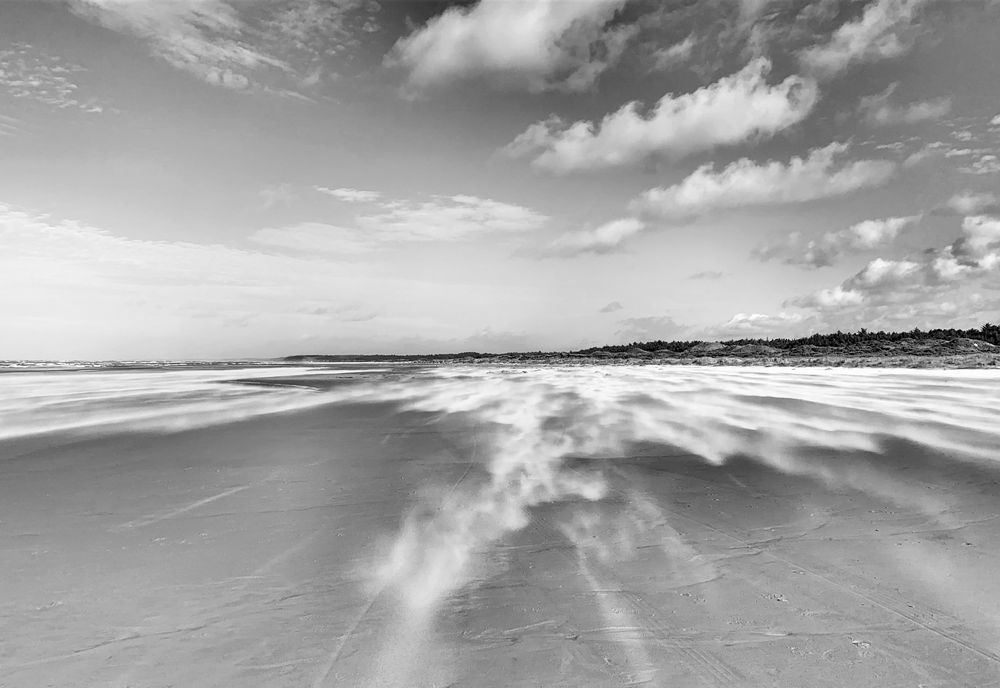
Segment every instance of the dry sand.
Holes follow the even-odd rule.
[[[626,455],[573,459],[565,470],[606,481],[603,499],[569,498],[531,508],[529,522],[475,549],[460,580],[422,607],[386,581],[385,568],[394,541],[409,522],[434,523],[452,500],[466,499],[488,480],[482,425],[377,403],[326,406],[172,434],[114,434],[81,440],[52,435],[0,443],[0,553],[3,575],[0,687],[321,686],[774,686],[889,687],[1000,686],[1000,473],[985,462],[966,461],[904,441],[890,442],[883,453],[803,452],[795,471],[782,471],[744,457],[718,465],[658,444],[635,444]]]

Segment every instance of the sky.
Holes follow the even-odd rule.
[[[303,353],[399,353],[558,350],[645,340],[799,336],[831,330],[975,327],[1000,317],[1000,0],[477,0],[458,3],[360,0],[0,0],[0,359],[201,359],[269,357]]]

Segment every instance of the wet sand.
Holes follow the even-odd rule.
[[[3,574],[0,687],[42,686],[789,686],[1000,686],[1000,470],[898,441],[881,455],[814,450],[789,473],[738,456],[719,466],[659,444],[635,445],[623,456],[587,456],[571,461],[568,470],[601,475],[610,489],[600,500],[570,499],[532,508],[528,524],[475,551],[466,580],[432,606],[414,608],[376,575],[407,517],[417,507],[433,522],[436,506],[487,480],[482,426],[382,404],[333,405],[171,434],[119,434],[72,441],[53,436],[0,443],[0,552]]]

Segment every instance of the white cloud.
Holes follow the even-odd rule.
[[[76,12],[113,30],[134,35],[145,41],[156,57],[211,84],[239,91],[264,92],[302,97],[295,89],[311,89],[322,81],[332,56],[341,61],[363,41],[359,38],[376,27],[373,16],[380,11],[379,3],[360,0],[283,0],[279,2],[254,2],[243,0],[68,0]]]
[[[665,70],[690,58],[696,43],[693,32],[687,36],[684,40],[669,46],[657,49],[652,53],[653,69],[659,71]]]
[[[822,310],[833,309],[840,309],[862,305],[865,297],[859,292],[839,286],[833,288],[820,290],[808,296],[791,300],[785,304],[803,308],[814,308]]]
[[[354,189],[355,188],[330,188],[318,186],[320,187],[315,187],[317,191],[330,195],[341,201],[355,203],[373,202],[380,198],[381,194],[375,191]]]
[[[819,239],[803,242],[800,233],[793,233],[783,242],[756,249],[754,253],[763,260],[781,257],[786,263],[816,268],[834,265],[843,255],[868,251],[890,243],[898,236],[900,232],[920,219],[920,215],[915,215],[862,221],[842,230],[823,234]]]
[[[557,119],[534,123],[503,150],[512,157],[531,157],[535,168],[561,173],[633,164],[653,155],[680,157],[719,146],[739,143],[755,138],[769,137],[802,121],[811,111],[818,97],[815,82],[794,75],[773,86],[766,82],[772,65],[767,59],[758,58],[738,72],[688,94],[663,96],[647,115],[641,114],[639,102],[628,103],[596,124],[586,121],[578,121],[568,125]]]
[[[875,0],[867,6],[859,17],[840,26],[830,37],[826,43],[810,47],[798,53],[802,64],[813,73],[823,77],[832,77],[856,64],[895,58],[907,53],[912,46],[911,23],[919,9],[926,4],[927,0]]]
[[[967,166],[959,168],[959,170],[966,173],[979,175],[994,174],[1000,173],[1000,157],[994,154],[983,154]]]
[[[427,24],[397,42],[387,59],[387,64],[401,66],[408,71],[406,93],[413,95],[462,80],[485,79],[504,87],[525,89],[534,92],[553,90],[579,91],[590,87],[603,72],[617,61],[635,29],[627,25],[612,26],[612,20],[627,0],[534,0],[528,3],[505,0],[481,0],[472,6],[453,6],[429,20]]]
[[[995,126],[1000,126],[1000,114],[995,115],[990,121],[990,125]]]
[[[505,298],[531,305],[531,293],[517,285],[482,285],[463,281],[461,290],[440,275],[428,281],[397,276],[383,264],[341,260],[310,249],[302,240],[311,233],[299,231],[301,254],[290,255],[211,244],[131,239],[73,221],[62,221],[0,205],[0,307],[5,325],[0,357],[62,358],[246,356],[292,354],[301,346],[343,353],[346,349],[384,351],[408,347],[420,338],[428,338],[417,351],[440,350],[446,340],[485,322],[481,304],[497,304],[488,320],[503,327]],[[278,243],[282,234],[262,234]],[[291,243],[294,231],[283,235]]]
[[[92,114],[105,112],[106,106],[97,97],[82,95],[76,77],[87,70],[81,66],[44,53],[30,45],[21,43],[13,43],[8,48],[0,49],[0,88],[13,98],[35,101],[60,110],[74,110]],[[0,135],[11,128],[0,121]]]
[[[793,157],[787,164],[775,161],[759,164],[745,158],[734,162],[717,172],[710,163],[700,167],[681,182],[670,187],[649,189],[633,202],[633,211],[668,218],[684,218],[698,216],[714,210],[759,205],[796,203],[837,196],[886,183],[896,170],[896,163],[882,160],[860,160],[849,162],[838,162],[837,158],[847,150],[848,145],[837,142],[812,150],[806,158]]]
[[[384,212],[358,216],[357,223],[360,228],[378,233],[387,240],[408,241],[424,241],[453,240],[496,233],[525,232],[539,229],[547,223],[548,217],[525,207],[467,195],[435,196],[427,202],[393,201],[382,204]]]
[[[586,254],[604,254],[616,251],[626,240],[642,231],[645,225],[640,220],[633,218],[623,218],[608,222],[594,229],[563,234],[539,251],[540,255],[547,256],[560,256],[565,257]]]
[[[718,329],[720,334],[731,337],[772,335],[778,332],[785,331],[791,326],[799,325],[806,319],[804,314],[781,312],[775,315],[756,313],[737,313],[726,323]]]
[[[912,103],[905,105],[895,105],[890,102],[890,97],[898,86],[898,82],[894,82],[883,92],[861,98],[859,108],[866,121],[873,126],[883,126],[897,124],[911,124],[920,122],[940,119],[948,114],[952,107],[951,97],[945,97]]]
[[[895,260],[876,258],[838,286],[788,301],[787,305],[816,310],[834,314],[846,311],[854,313],[857,321],[869,325],[877,322],[898,320],[904,317],[911,319],[921,315],[953,318],[962,314],[961,303],[970,309],[962,317],[975,315],[973,308],[980,310],[989,306],[979,298],[975,285],[1000,274],[1000,218],[985,216],[972,216],[964,219],[961,236],[953,243],[939,250],[925,252],[918,257]]]
[[[976,192],[968,190],[964,190],[953,195],[946,203],[947,208],[960,215],[975,215],[993,211],[998,208],[998,199],[994,194],[987,192]]]
[[[84,15],[93,17],[111,29],[133,33],[150,43],[155,54],[173,66],[196,75],[208,83],[238,90],[249,87],[248,72],[264,66],[287,71],[287,65],[270,55],[260,51],[245,40],[243,34],[246,28],[235,6],[224,0],[71,0],[71,6]]]

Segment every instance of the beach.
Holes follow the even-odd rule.
[[[25,373],[59,376],[58,397],[31,397],[36,378],[17,377],[23,424],[42,413],[47,424],[0,438],[0,546],[4,583],[0,686],[748,686],[1000,686],[1000,469],[997,371],[814,371],[663,368],[335,368],[195,372],[137,406],[159,412],[131,417],[127,402],[102,415],[115,390],[153,389],[164,380],[96,372],[85,395],[71,373]],[[58,419],[88,417],[86,425]]]

